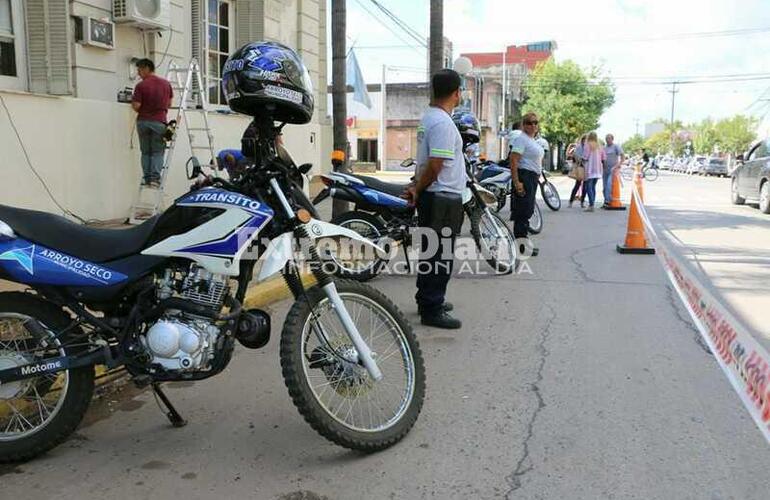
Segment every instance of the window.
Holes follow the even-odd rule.
[[[378,141],[375,139],[358,139],[357,146],[358,150],[357,154],[359,162],[370,163],[377,163]]]
[[[11,10],[11,0],[0,0],[0,75],[14,77],[18,76],[16,65],[15,41],[13,21],[13,16]]]
[[[206,34],[207,38],[206,49],[206,63],[208,95],[210,103],[216,105],[226,105],[224,94],[221,89],[222,70],[234,44],[233,13],[234,15],[233,2],[229,0],[207,0],[206,25]]]

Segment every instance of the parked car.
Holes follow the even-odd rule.
[[[703,163],[700,167],[698,172],[700,175],[711,176],[713,175],[721,177],[727,177],[727,164],[725,159],[713,157],[708,159],[708,161]]]
[[[707,159],[705,156],[700,155],[692,158],[688,164],[686,168],[685,173],[690,174],[695,174],[699,173],[702,166],[706,163]]]
[[[744,162],[733,171],[731,189],[733,203],[739,205],[746,203],[758,203],[761,211],[766,214],[770,214],[770,139],[765,139],[754,144],[747,154],[739,156],[739,162],[742,158]]]

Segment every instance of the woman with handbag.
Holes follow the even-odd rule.
[[[589,132],[585,146],[584,157],[586,161],[585,166],[585,177],[584,184],[586,193],[589,199],[589,206],[584,210],[590,212],[594,212],[594,207],[596,195],[596,184],[603,174],[603,166],[606,161],[606,157],[604,149],[599,142],[596,132]]]
[[[583,135],[577,142],[573,155],[573,166],[569,173],[569,177],[575,179],[575,184],[570,195],[568,207],[572,207],[573,201],[576,199],[579,189],[581,192],[580,200],[582,209],[584,205],[585,191],[583,188],[583,181],[585,177],[584,158],[586,135]]]

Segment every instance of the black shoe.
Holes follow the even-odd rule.
[[[421,318],[421,323],[427,326],[431,326],[444,329],[459,329],[463,326],[460,320],[451,316],[445,311],[443,310],[435,314],[429,315],[423,315]]]
[[[450,312],[454,310],[454,307],[452,303],[448,302],[444,302],[441,306],[441,310],[445,312]]]
[[[523,243],[519,245],[519,254],[523,255],[528,253],[530,257],[534,257],[538,256],[539,252],[539,248],[533,246],[529,246]]]

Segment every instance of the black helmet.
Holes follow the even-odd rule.
[[[471,144],[478,143],[480,140],[480,126],[478,121],[474,115],[470,112],[465,110],[456,110],[452,115],[452,119],[459,131],[462,137],[464,148]]]
[[[295,124],[304,124],[310,122],[314,108],[313,88],[307,69],[296,52],[284,45],[274,42],[253,42],[243,46],[229,57],[224,66],[222,84],[223,92],[230,108],[234,111],[252,116],[265,115],[277,121]]]

